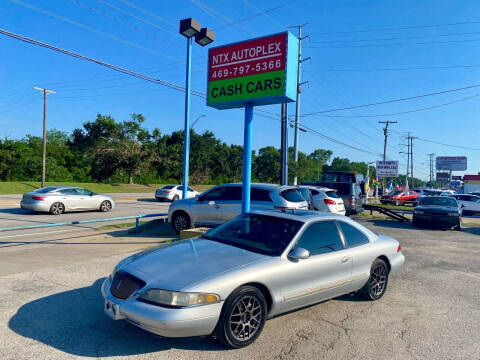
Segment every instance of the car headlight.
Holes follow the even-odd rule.
[[[452,217],[457,216],[458,216],[460,215],[456,212],[450,212],[449,211],[448,216],[454,216]]]
[[[217,294],[200,293],[196,293],[180,292],[157,289],[149,289],[140,296],[139,299],[148,302],[164,306],[181,307],[195,306],[216,303],[220,302],[220,298]]]
[[[414,210],[414,214],[416,214],[423,215],[424,213],[424,211],[422,210]]]

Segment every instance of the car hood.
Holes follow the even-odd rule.
[[[195,284],[212,276],[217,275],[258,262],[268,260],[270,257],[202,238],[194,238],[181,241],[141,254],[121,268],[145,281],[148,286],[171,290],[181,290],[187,286]]]

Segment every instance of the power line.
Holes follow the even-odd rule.
[[[430,93],[419,95],[402,98],[396,99],[377,102],[366,104],[347,107],[334,109],[325,110],[302,115],[303,116],[309,116],[315,114],[320,114],[339,111],[352,109],[380,105],[397,102],[405,101],[437,95],[470,89],[480,87],[480,84],[476,84],[474,85],[468,86],[460,88],[452,89]]]
[[[222,29],[232,25],[236,25],[243,22],[248,21],[259,16],[268,14],[269,13],[274,11],[292,4],[293,3],[297,1],[298,0],[294,0],[292,1],[278,5],[272,8],[262,11],[259,12],[251,16],[246,17],[241,19],[221,26],[214,29],[216,31],[220,29]],[[256,8],[254,5],[250,4],[246,1],[245,1],[247,4]]]
[[[466,22],[449,23],[439,24],[427,25],[407,26],[387,28],[373,29],[354,30],[348,31],[327,32],[323,33],[315,33],[318,35],[324,35],[345,34],[357,33],[374,32],[378,32],[398,30],[405,30],[425,28],[443,27],[448,26],[465,25],[476,24],[480,24],[480,21],[464,21]]]
[[[28,43],[46,48],[83,60],[95,63],[106,67],[119,72],[136,77],[171,88],[178,91],[184,92],[185,88],[179,85],[158,79],[130,70],[114,65],[92,58],[82,55],[51,45],[4,30],[0,28],[0,34],[6,35],[12,38]],[[191,94],[205,98],[205,94],[197,91],[192,90]]]
[[[171,26],[172,27],[176,29],[176,27],[177,25],[163,18],[162,18],[155,14],[147,11],[144,9],[126,0],[118,0],[121,2],[125,4],[130,7],[131,7],[160,21]]]
[[[363,45],[351,45],[329,46],[325,46],[319,47],[313,46],[305,47],[312,49],[323,49],[346,48],[354,48],[377,47],[384,47],[399,46],[422,45],[440,44],[455,43],[473,42],[480,41],[480,39],[465,39],[463,40],[451,40],[443,41],[421,42],[404,43],[388,44],[377,44],[367,45],[369,44]]]
[[[182,60],[142,46],[132,42],[91,27],[77,22],[49,11],[42,9],[30,4],[24,2],[20,0],[8,0],[19,5],[27,7],[33,10],[44,14],[65,22],[70,24],[106,37],[125,44],[139,49],[165,58],[182,64],[185,62]]]
[[[422,141],[436,144],[460,149],[476,151],[480,151],[480,148],[474,148],[456,145],[448,144],[420,137],[416,137],[416,139]],[[400,135],[404,135],[404,133],[397,131],[392,130],[392,132],[393,132]]]
[[[308,70],[305,72],[366,72],[389,71],[398,71],[421,70],[441,70],[446,69],[467,68],[471,68],[480,67],[480,64],[474,64],[470,65],[463,65],[441,66],[436,66],[414,67],[409,67],[387,68],[376,68],[354,69],[320,69]]]

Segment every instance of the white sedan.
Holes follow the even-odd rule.
[[[303,185],[298,187],[301,193],[304,197],[308,203],[310,208],[313,210],[325,212],[329,212],[341,215],[345,215],[346,211],[343,202],[342,198],[336,194],[337,190],[324,187],[307,186],[303,186]]]
[[[466,215],[470,213],[470,214],[475,213],[480,213],[480,196],[473,195],[469,194],[456,194],[451,196],[456,199],[458,203],[462,208],[462,214]]]
[[[155,193],[155,198],[159,201],[175,201],[183,198],[183,185],[166,185],[161,188],[157,189]],[[187,198],[193,198],[199,194],[198,192],[187,186]]]

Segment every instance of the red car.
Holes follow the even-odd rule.
[[[414,191],[406,191],[396,190],[386,195],[383,195],[380,200],[382,204],[392,203],[396,205],[400,205],[408,203],[415,203],[418,197],[418,193]]]

